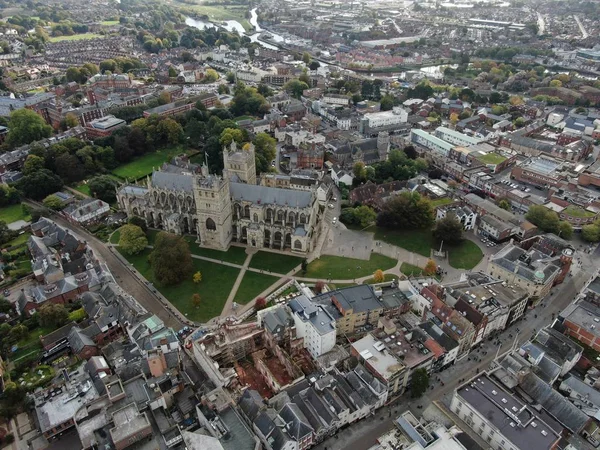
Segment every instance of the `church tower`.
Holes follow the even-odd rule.
[[[255,155],[255,149],[252,143],[245,144],[240,150],[234,140],[229,147],[224,146],[223,150],[224,170],[224,175],[229,181],[257,185]]]
[[[229,181],[225,178],[214,175],[195,175],[193,188],[196,208],[197,221],[196,225],[199,238],[200,244],[206,246],[224,250],[228,248],[232,238],[232,206],[229,185]]]
[[[379,155],[380,161],[387,161],[390,145],[390,137],[388,132],[383,131],[378,133],[377,140],[377,147]]]

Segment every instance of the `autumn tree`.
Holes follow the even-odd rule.
[[[324,288],[325,284],[323,281],[319,280],[320,281],[317,281],[314,287],[314,292],[318,294],[322,293]]]
[[[193,282],[197,284],[201,282],[202,280],[202,273],[199,271],[197,271],[193,276]]]
[[[147,238],[143,230],[139,226],[127,224],[120,229],[120,237],[118,245],[123,252],[129,255],[134,255],[139,253],[145,249],[148,244]]]
[[[377,269],[374,273],[374,274],[373,278],[376,283],[381,283],[385,281],[385,276],[384,272],[380,269]]]
[[[188,277],[193,270],[193,263],[189,246],[186,240],[181,236],[165,232],[160,232],[156,239],[153,250],[149,257],[150,264],[152,268],[154,279],[159,283],[165,285],[171,285],[179,283]]]
[[[459,119],[459,115],[456,113],[452,113],[450,116],[450,120],[454,126],[458,121]]]
[[[256,311],[259,311],[266,308],[267,303],[265,298],[263,297],[258,297],[255,302],[254,306]]]
[[[433,275],[435,274],[437,270],[437,266],[435,262],[431,259],[429,259],[425,267],[424,268],[424,274],[427,275]]]
[[[201,302],[201,297],[198,293],[194,293],[192,296],[192,304],[197,308],[200,306]]]

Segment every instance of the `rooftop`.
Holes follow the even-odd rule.
[[[600,337],[600,307],[586,301],[581,301],[578,303],[574,303],[568,306],[560,314],[560,316],[569,321],[577,325],[589,333],[594,335],[596,338]]]
[[[381,341],[377,340],[373,335],[367,334],[365,337],[351,344],[353,348],[365,361],[367,365],[377,372],[383,378],[387,380],[391,379],[405,368],[398,356],[390,352]]]

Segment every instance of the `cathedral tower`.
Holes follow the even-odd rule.
[[[228,248],[232,238],[232,206],[228,179],[213,175],[204,176],[198,175],[194,177],[194,186],[193,186],[196,209],[197,223],[197,230],[201,245],[224,250]]]
[[[255,155],[255,149],[252,143],[245,144],[240,150],[234,140],[229,147],[224,146],[223,150],[224,170],[224,176],[230,181],[239,182],[257,185]]]

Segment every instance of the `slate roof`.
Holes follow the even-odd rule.
[[[287,403],[278,414],[285,421],[287,430],[291,437],[297,441],[299,441],[308,435],[314,432],[313,428],[310,425],[307,418],[297,405],[293,403]]]
[[[193,193],[193,176],[168,172],[156,171],[153,172],[151,181],[154,188],[176,191],[184,191],[188,193]]]
[[[249,421],[253,422],[257,418],[261,411],[265,407],[262,396],[256,391],[252,389],[248,389],[244,391],[244,392],[238,402],[238,406],[245,414]]]
[[[92,339],[88,336],[78,327],[73,327],[70,332],[68,338],[70,346],[74,353],[78,353],[83,350],[87,346],[96,346]]]
[[[274,206],[305,208],[309,207],[312,203],[313,196],[311,192],[254,185],[232,182],[230,185],[231,196],[236,200],[241,201],[248,201],[257,204],[276,205]]]

